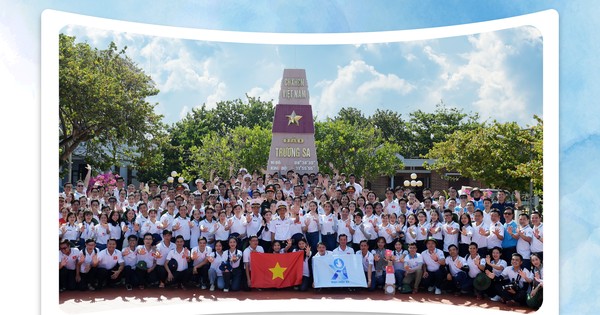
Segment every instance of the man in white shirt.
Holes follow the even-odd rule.
[[[212,252],[212,248],[207,246],[207,239],[201,236],[198,240],[198,246],[194,247],[191,251],[192,269],[192,278],[197,284],[197,286],[203,290],[206,289],[209,282],[208,271],[210,267],[210,264],[207,258]]]
[[[519,215],[519,226],[516,232],[514,231],[512,232],[517,234],[518,238],[517,243],[516,252],[522,255],[523,260],[522,267],[526,269],[531,269],[530,261],[531,251],[531,243],[533,240],[533,230],[529,224],[529,215],[523,213]]]
[[[367,287],[368,291],[375,291],[375,277],[374,258],[373,254],[369,250],[368,242],[365,240],[360,241],[360,250],[356,252],[356,255],[360,257],[363,265],[363,268],[367,282]]]
[[[444,218],[444,223],[442,226],[442,234],[444,238],[444,242],[443,246],[444,254],[448,254],[448,247],[453,244],[458,246],[458,239],[460,231],[459,224],[452,220],[452,210],[446,209],[443,214]]]
[[[243,285],[244,290],[249,290],[251,286],[251,252],[261,253],[265,253],[263,247],[258,245],[259,241],[257,235],[251,235],[249,239],[249,245],[243,252],[243,257],[246,281],[245,282],[246,285]],[[244,282],[241,283],[244,284]]]
[[[332,251],[333,254],[338,255],[348,255],[355,254],[354,250],[351,247],[347,246],[348,238],[346,234],[342,234],[340,235],[339,236],[339,246]]]
[[[540,258],[543,262],[543,224],[541,221],[542,218],[539,212],[536,211],[531,214],[531,221],[533,225],[532,231],[533,233],[533,237],[530,248],[531,253],[535,253],[539,255]]]
[[[533,281],[533,276],[529,270],[522,268],[522,256],[517,253],[512,255],[510,267],[504,268],[501,275],[502,281],[496,282],[497,290],[496,292],[500,292],[500,295],[498,299],[493,299],[493,301],[500,301],[509,305],[518,303],[524,305],[527,297],[527,291],[529,284]],[[496,277],[494,273],[487,273],[492,280]]]
[[[121,251],[116,249],[117,245],[116,239],[112,238],[107,241],[107,248],[98,253],[98,261],[99,261],[97,270],[98,282],[97,290],[101,290],[106,282],[106,285],[115,286],[120,281],[124,267],[124,260]]]
[[[418,293],[418,291],[423,274],[423,267],[424,263],[421,254],[417,253],[417,248],[416,243],[408,244],[408,254],[405,258],[400,258],[400,263],[404,263],[404,267],[405,273],[404,277],[402,281],[403,285],[412,285],[413,290],[412,293],[414,294]]]
[[[70,243],[68,239],[64,239],[60,242],[59,247],[60,252],[59,255],[59,282],[60,292],[67,290],[76,290],[76,274],[77,264],[79,256],[80,251],[74,247],[72,248]]]
[[[491,218],[492,222],[489,228],[490,233],[487,241],[488,245],[488,249],[496,247],[504,248],[502,246],[504,235],[505,230],[503,225],[500,221],[500,212],[496,209],[491,210]]]
[[[452,288],[456,289],[455,295],[458,296],[462,294],[468,293],[468,290],[473,283],[468,280],[468,276],[466,272],[469,268],[465,258],[458,256],[458,247],[453,244],[448,247],[450,256],[445,258],[445,263],[448,268],[447,280],[452,283]]]
[[[177,285],[184,290],[186,289],[184,283],[189,278],[189,274],[188,263],[191,258],[190,255],[190,251],[186,248],[184,246],[185,241],[183,235],[178,235],[175,242],[176,248],[170,251],[166,258],[167,262],[164,266],[167,273],[167,281]],[[173,267],[171,260],[178,262],[176,268]]]
[[[446,275],[444,253],[440,250],[436,248],[437,242],[434,238],[427,238],[426,243],[427,249],[421,253],[422,258],[424,263],[423,280],[424,285],[427,287],[429,292],[433,292],[435,289],[435,294],[437,295],[441,294],[441,287]]]

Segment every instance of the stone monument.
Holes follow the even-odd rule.
[[[305,69],[284,69],[279,96],[279,101],[275,108],[272,133],[272,139],[267,170],[270,173],[278,172],[285,173],[290,170],[300,174],[318,172],[318,166],[314,135],[315,130],[311,106],[309,100],[308,86]]]

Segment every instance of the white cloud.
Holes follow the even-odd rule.
[[[187,114],[189,111],[189,110],[188,106],[183,106],[183,107],[180,112],[179,115],[179,119],[183,119]]]
[[[355,107],[377,103],[381,97],[381,91],[384,90],[401,95],[405,95],[413,90],[415,86],[394,74],[383,74],[379,72],[372,66],[367,64],[361,60],[352,60],[349,64],[343,67],[338,66],[337,77],[333,80],[323,80],[317,83],[316,87],[321,89],[321,94],[314,98],[316,107],[315,110],[321,118],[328,116],[333,117],[341,107]]]
[[[467,37],[473,50],[460,56],[467,62],[461,65],[450,61],[444,55],[436,53],[431,46],[425,46],[423,52],[428,58],[441,67],[439,78],[442,80],[431,89],[430,100],[437,101],[447,96],[461,93],[475,85],[476,89],[476,96],[470,101],[474,111],[480,113],[483,120],[491,117],[500,121],[514,120],[519,121],[528,121],[528,91],[511,80],[511,74],[508,68],[508,58],[518,52],[518,47],[506,43],[497,32],[491,32]],[[531,36],[532,32],[523,31],[521,37]],[[463,100],[468,99],[468,96],[462,96]],[[512,40],[519,43],[519,40]]]
[[[264,101],[268,101],[273,100],[274,104],[278,103],[279,97],[279,93],[281,86],[281,79],[277,79],[271,87],[266,90],[260,87],[254,87],[249,91],[247,92],[248,96],[254,97],[258,97]]]

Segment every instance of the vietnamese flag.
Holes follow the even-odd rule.
[[[293,286],[301,284],[303,267],[304,251],[280,254],[272,254],[252,252],[250,257],[251,279],[251,287],[256,288],[281,288]]]

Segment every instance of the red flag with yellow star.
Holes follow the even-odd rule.
[[[250,257],[251,279],[251,287],[258,288],[281,288],[300,285],[302,281],[302,277],[304,253],[302,250],[297,252],[280,254],[271,254],[252,252]]]

